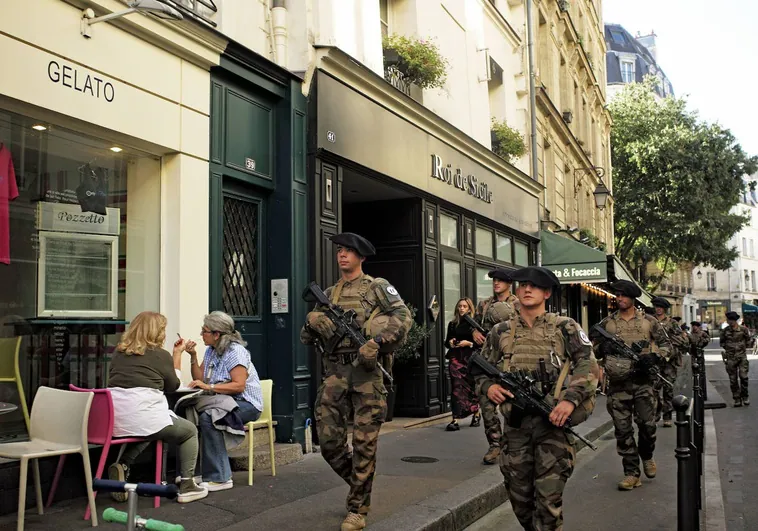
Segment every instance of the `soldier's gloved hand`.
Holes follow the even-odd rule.
[[[313,311],[308,313],[307,318],[308,326],[314,331],[324,340],[329,340],[334,334],[336,327],[332,321],[322,312]]]
[[[367,371],[374,371],[377,366],[377,357],[379,350],[379,345],[372,339],[371,339],[359,349],[359,359],[361,363]]]
[[[639,369],[643,371],[649,372],[654,369],[657,365],[657,357],[653,354],[649,354],[640,356]]]

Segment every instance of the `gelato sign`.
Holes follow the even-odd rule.
[[[582,282],[597,281],[603,282],[607,281],[607,263],[595,263],[593,264],[582,264],[559,266],[552,265],[550,266],[545,266],[553,272],[559,280],[561,284],[566,284]]]

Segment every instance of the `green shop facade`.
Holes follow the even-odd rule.
[[[231,42],[211,74],[210,217],[210,310],[222,310],[232,315],[248,347],[260,379],[273,379],[273,411],[278,442],[302,441],[305,421],[310,416],[312,399],[311,364],[308,350],[299,343],[299,330],[307,308],[298,294],[310,279],[303,250],[307,247],[308,191],[306,172],[306,101],[301,92],[301,79],[242,46]]]

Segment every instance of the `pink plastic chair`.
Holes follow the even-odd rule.
[[[111,446],[132,443],[144,442],[145,438],[135,437],[113,438],[114,412],[111,392],[107,389],[85,389],[69,385],[70,391],[83,392],[93,392],[94,396],[89,414],[88,439],[89,443],[103,446],[94,479],[101,479],[109,452]],[[66,455],[61,455],[59,460],[46,505],[48,508],[52,503],[63,468]],[[155,484],[161,484],[162,480],[163,452],[163,442],[158,439],[156,449]],[[154,507],[158,508],[160,504],[160,497],[156,496],[154,500]],[[88,506],[83,519],[90,520],[90,510]]]

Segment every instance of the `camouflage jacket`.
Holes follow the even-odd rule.
[[[364,273],[352,281],[341,281],[339,297],[335,303],[346,310],[353,309],[357,313],[356,322],[362,329],[367,321],[371,318],[371,330],[364,330],[364,334],[368,337],[380,336],[384,344],[401,344],[408,332],[413,322],[411,314],[397,290],[386,280],[382,278],[374,278]],[[300,335],[301,342],[305,344],[313,344],[316,338],[315,334],[306,324],[302,327]],[[351,339],[345,338],[336,348],[336,352],[356,351],[357,346],[351,344]],[[334,291],[340,284],[326,288],[325,294],[332,301]],[[317,305],[312,311],[316,312],[324,310]]]
[[[475,320],[488,332],[497,324],[511,318],[520,308],[520,303],[517,297],[510,292],[508,296],[504,301],[498,301],[497,296],[492,296],[479,302],[476,308],[475,316]]]
[[[709,345],[710,341],[710,337],[707,332],[701,329],[699,332],[693,332],[689,334],[689,341],[691,346],[697,349],[703,349]]]
[[[481,352],[482,356],[502,371],[517,369],[537,370],[540,357],[545,360],[554,384],[558,376],[558,369],[551,364],[551,353],[555,353],[561,363],[570,363],[571,375],[569,384],[561,393],[560,399],[567,400],[577,406],[594,395],[597,387],[597,364],[588,337],[578,324],[572,319],[552,313],[546,313],[536,318],[532,328],[517,314],[509,320],[496,324],[488,335]],[[486,394],[489,387],[497,382],[482,374],[476,376],[477,391],[481,394]],[[554,394],[555,388],[549,393]]]
[[[672,348],[671,354],[674,355],[687,353],[689,349],[689,341],[686,332],[683,331],[678,323],[669,316],[667,314],[664,318],[658,321],[661,326],[668,337]]]
[[[752,348],[755,344],[755,340],[750,334],[748,328],[743,325],[739,325],[735,328],[728,326],[721,331],[720,336],[720,345],[724,350],[727,356],[734,355],[744,354],[748,348]]]
[[[618,310],[601,321],[600,326],[612,333],[617,335],[628,345],[640,340],[647,340],[651,344],[643,353],[651,352],[656,353],[660,356],[666,358],[670,356],[671,343],[663,328],[655,317],[638,310],[633,319],[626,321],[621,317]],[[600,341],[596,341],[594,349],[599,360],[605,356]]]

